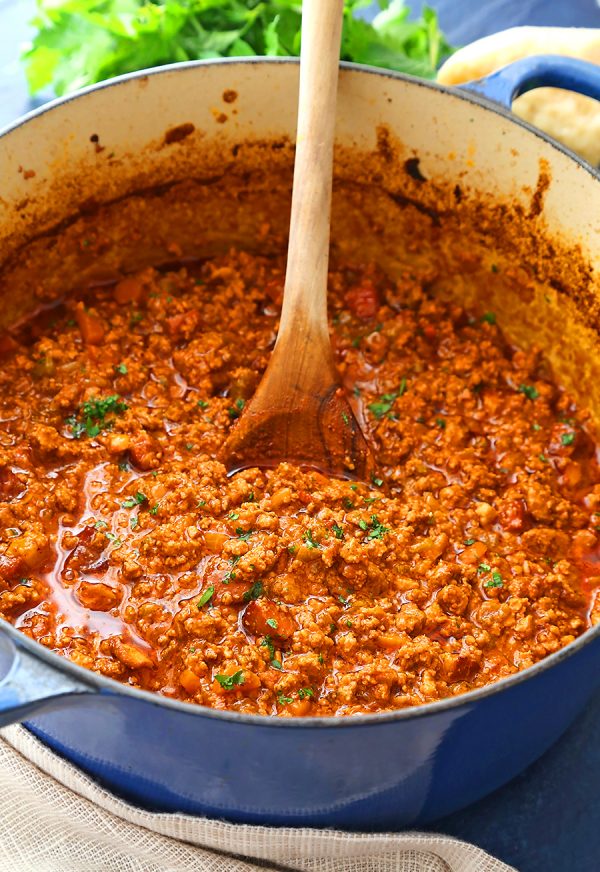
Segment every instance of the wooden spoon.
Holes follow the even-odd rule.
[[[282,461],[314,467],[333,475],[368,480],[371,461],[369,449],[342,389],[332,353],[327,320],[327,286],[335,116],[343,5],[343,0],[303,0],[298,124],[288,254],[283,304],[277,340],[268,366],[255,394],[228,438],[224,448],[225,463],[231,473],[247,467],[273,466]]]

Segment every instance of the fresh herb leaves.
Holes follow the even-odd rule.
[[[45,0],[38,0],[38,13],[31,23],[37,32],[23,56],[30,92],[35,93],[50,85],[60,95],[119,74],[178,61],[247,55],[299,56],[300,47],[301,3],[297,0],[152,0]],[[355,14],[366,5],[365,0],[345,0],[341,58],[345,60],[392,69],[429,79],[434,78],[438,66],[452,51],[439,28],[436,13],[424,6],[420,19],[409,21],[410,8],[398,0],[378,0],[381,10],[370,23]]]
[[[245,680],[243,669],[238,671],[231,675],[217,674],[215,676],[216,681],[226,690],[230,690],[237,686],[243,685]]]
[[[103,398],[92,398],[81,404],[77,413],[67,418],[66,422],[69,427],[74,438],[78,439],[85,435],[93,439],[104,430],[110,429],[114,423],[114,417],[106,418],[109,414],[114,416],[119,415],[126,411],[128,407],[117,394]]]
[[[262,581],[258,580],[253,584],[249,590],[244,593],[243,598],[244,602],[249,602],[252,600],[258,599],[262,595],[264,591],[264,587]]]
[[[210,585],[202,594],[199,599],[197,604],[197,608],[200,609],[209,602],[214,594],[215,589],[214,585]]]
[[[138,491],[134,496],[127,499],[121,504],[123,508],[132,508],[145,502],[147,498],[144,494]]]
[[[535,386],[523,384],[521,384],[518,389],[520,393],[522,393],[529,399],[533,401],[539,397],[539,393]]]

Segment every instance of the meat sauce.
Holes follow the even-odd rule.
[[[427,294],[429,276],[407,275],[393,282],[373,268],[334,267],[329,277],[331,330],[340,373],[374,451],[378,471],[367,484],[338,480],[287,464],[268,470],[250,469],[229,478],[219,456],[226,438],[256,388],[274,343],[283,289],[283,261],[234,252],[207,263],[140,272],[111,285],[69,297],[3,337],[0,343],[0,614],[25,634],[78,664],[130,685],[207,706],[268,715],[343,715],[399,709],[463,693],[524,669],[571,642],[600,617],[600,473],[590,417],[556,384],[538,351],[509,346],[492,312],[476,315]]]

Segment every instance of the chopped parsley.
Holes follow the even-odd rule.
[[[281,670],[282,670],[282,664],[280,660],[276,659],[272,659],[271,662],[271,666],[276,669]]]
[[[243,670],[238,670],[232,675],[216,674],[215,678],[222,687],[227,690],[232,689],[236,686],[243,685],[245,680]]]
[[[466,546],[470,546],[474,544],[476,540],[474,539],[468,539],[464,541],[464,543]]]
[[[199,599],[197,604],[197,608],[200,609],[210,601],[214,594],[215,589],[214,585],[210,585],[202,594]]]
[[[280,705],[285,705],[292,702],[293,702],[293,698],[285,696],[282,692],[277,695],[277,699]]]
[[[349,425],[350,421],[348,414],[346,412],[342,412],[342,414],[341,416],[343,421],[345,425]]]
[[[344,534],[342,529],[338,524],[334,522],[332,526],[332,528],[334,535],[337,539],[342,540],[344,539]]]
[[[312,531],[309,528],[305,533],[303,537],[308,547],[314,549],[322,547],[313,537]]]
[[[228,409],[228,413],[229,417],[233,420],[239,418],[240,415],[245,405],[245,400],[239,397],[235,402],[233,406]]]
[[[158,512],[159,505],[157,502],[149,511],[151,515],[156,516]]]
[[[494,588],[503,586],[503,580],[501,574],[496,571],[492,573],[492,578],[484,583],[484,587],[489,588]]]
[[[139,522],[139,517],[137,514],[136,516],[132,516],[130,520],[130,525],[131,529],[135,529],[138,526]]]
[[[269,657],[272,660],[275,654],[275,649],[271,637],[268,635],[266,635],[261,643],[261,647],[266,647],[268,651]]]
[[[102,520],[99,520],[95,522],[94,526],[96,530],[100,530],[107,527],[108,525],[106,521]]]
[[[117,372],[122,375],[127,375],[128,371],[126,364],[122,363],[121,363],[116,366],[115,367],[116,372]]]
[[[383,485],[383,479],[379,478],[374,475],[372,475],[371,480],[373,484],[377,487],[382,487]]]
[[[121,539],[111,532],[106,532],[105,535],[115,546],[115,548],[117,548],[121,547],[122,543]]]
[[[126,411],[128,407],[117,394],[104,398],[93,398],[84,402],[79,408],[78,412],[66,419],[74,438],[78,439],[85,435],[93,439],[104,430],[110,429],[114,423],[114,417],[106,418],[108,414],[119,415]]]
[[[287,547],[288,552],[293,555],[296,551],[296,546],[293,544],[289,544]]]
[[[366,538],[367,541],[377,539],[382,539],[384,535],[390,531],[389,528],[385,527],[379,520],[376,515],[371,515],[370,522],[368,523],[363,520],[359,521],[359,527],[367,533]]]
[[[129,498],[122,503],[122,508],[132,508],[145,502],[147,498],[144,494],[138,491],[134,496]]]
[[[539,393],[535,386],[531,385],[521,384],[518,389],[520,393],[522,393],[529,399],[533,401],[539,397]]]
[[[544,463],[548,463],[549,461],[547,457],[542,453],[541,452],[538,456],[539,460]]]
[[[243,541],[247,541],[253,533],[253,530],[245,531],[241,527],[237,527],[235,531],[236,535],[239,539]]]
[[[490,571],[491,570],[491,566],[487,564],[483,563],[479,565],[478,569],[478,573],[486,573]]]
[[[436,425],[441,429],[445,429],[446,425],[446,423],[445,419],[439,417],[435,419],[435,421]]]
[[[575,439],[575,432],[569,432],[561,434],[561,444],[564,446],[568,446],[572,445]]]
[[[236,520],[239,518],[239,514],[235,512],[231,512],[228,517],[231,520]]]
[[[264,592],[264,586],[261,580],[257,580],[251,587],[251,588],[244,593],[243,598],[244,602],[248,603],[252,600],[258,599]]]
[[[534,422],[532,425],[532,430],[533,428],[534,432],[538,432],[541,430],[541,426],[538,424]]]
[[[349,510],[353,509],[354,507],[354,502],[348,497],[344,497],[342,501],[345,508]]]
[[[266,624],[272,628],[277,630],[278,626],[277,620],[273,618],[270,618],[266,620]]]
[[[486,312],[482,317],[482,321],[486,322],[492,325],[496,325],[496,317],[495,313],[491,312]]]
[[[368,405],[368,408],[378,421],[386,416],[392,420],[394,416],[391,414],[391,410],[396,399],[404,394],[406,387],[406,379],[403,377],[398,391],[382,395],[379,400]]]
[[[298,698],[301,699],[311,698],[314,697],[314,692],[312,688],[300,688],[298,691]]]
[[[209,404],[208,401],[204,400],[198,400],[197,404],[199,408],[204,409],[208,408]]]

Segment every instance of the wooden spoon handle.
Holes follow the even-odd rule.
[[[329,340],[327,332],[327,278],[329,249],[333,148],[336,113],[337,85],[344,0],[303,0],[302,17],[302,39],[298,119],[292,204],[285,291],[278,340],[288,331],[310,337]]]

